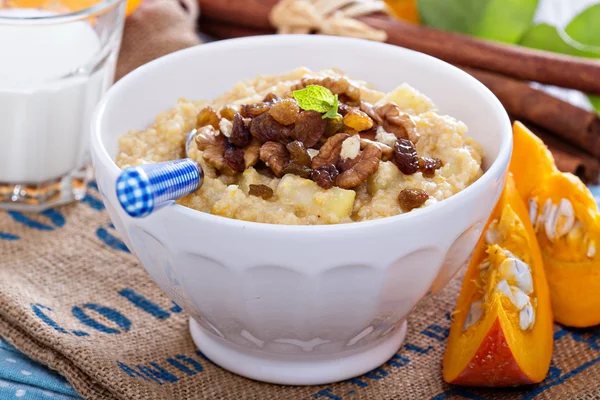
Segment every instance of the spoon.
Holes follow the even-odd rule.
[[[118,201],[125,212],[132,217],[137,218],[144,217],[161,208],[197,190],[203,183],[204,173],[200,165],[193,159],[189,157],[189,150],[197,131],[192,129],[186,139],[185,148],[187,158],[157,163],[139,165],[126,168],[121,172],[116,181],[116,193]]]

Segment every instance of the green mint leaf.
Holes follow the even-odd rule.
[[[418,9],[421,19],[425,25],[433,26],[439,29],[467,34],[487,39],[509,43],[516,43],[531,24],[538,4],[538,0],[417,0]]]
[[[336,98],[330,90],[324,87],[317,85],[310,85],[303,89],[294,91],[293,95],[301,108],[308,111],[310,110],[325,113],[329,111],[336,104]]]
[[[323,119],[328,118],[335,118],[337,115],[339,104],[338,97],[337,93],[334,98],[334,102],[332,107],[322,116]]]

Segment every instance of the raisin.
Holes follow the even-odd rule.
[[[208,106],[201,109],[197,117],[196,128],[198,129],[208,125],[210,125],[219,131],[219,122],[220,120],[215,110],[212,107]]]
[[[358,132],[367,130],[373,127],[373,120],[364,112],[357,109],[352,109],[343,117],[343,121],[345,125]]]
[[[297,120],[291,133],[292,137],[296,140],[303,142],[306,148],[309,148],[316,144],[324,134],[327,127],[327,121],[323,119],[321,114],[315,111],[302,111],[299,115]]]
[[[263,100],[263,102],[272,103],[276,102],[280,100],[279,96],[273,93],[268,93]]]
[[[302,142],[298,141],[294,141],[287,144],[286,148],[290,154],[290,161],[295,164],[298,165],[309,167],[311,166],[311,159],[307,151]]]
[[[325,189],[329,189],[333,187],[336,179],[339,174],[339,172],[336,167],[332,163],[327,165],[323,165],[312,171],[311,177],[321,188]]]
[[[406,188],[401,191],[398,197],[398,201],[402,210],[406,212],[410,211],[421,206],[429,199],[429,195],[424,191],[420,189],[414,189]]]
[[[330,137],[342,130],[344,126],[343,122],[342,117],[339,113],[333,118],[327,118],[327,124],[325,133],[325,137]]]
[[[224,106],[219,112],[221,118],[224,118],[230,121],[233,121],[234,117],[237,112],[238,111],[234,108],[230,106]]]
[[[242,105],[240,111],[241,115],[246,118],[253,118],[258,116],[270,110],[272,103],[267,103],[263,102],[263,103],[250,104]]]
[[[435,171],[443,166],[441,159],[426,157],[419,157],[419,171],[422,172],[423,176],[427,178],[431,178],[435,175]]]
[[[293,124],[297,120],[300,110],[296,101],[292,99],[284,99],[274,104],[269,111],[269,114],[279,123],[283,125],[289,125]]]
[[[244,152],[241,150],[230,145],[228,145],[225,149],[223,156],[225,162],[233,171],[238,172],[243,172],[245,169]]]
[[[242,117],[240,113],[235,113],[233,117],[232,129],[231,134],[228,140],[235,146],[241,148],[245,147],[249,144],[252,139],[252,134],[251,136],[250,131],[244,122]]]
[[[348,105],[343,103],[339,103],[338,108],[338,113],[344,116],[350,112],[353,108]]]
[[[262,184],[250,184],[249,187],[249,195],[260,197],[266,200],[272,197],[273,195],[273,191],[269,186]]]
[[[395,164],[402,173],[406,175],[410,175],[416,173],[419,168],[419,160],[415,146],[409,139],[400,138],[395,142],[393,156],[391,161]]]
[[[273,141],[286,142],[290,134],[290,129],[280,124],[267,113],[263,113],[252,120],[249,127],[251,135],[257,138],[262,142]]]
[[[282,171],[283,174],[292,174],[297,175],[303,178],[307,179],[311,177],[312,169],[309,167],[303,165],[299,165],[292,162],[290,162]]]

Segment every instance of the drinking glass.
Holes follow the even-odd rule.
[[[122,36],[126,0],[0,0],[0,209],[31,211],[40,211],[56,205],[82,199],[85,195],[88,181],[91,176],[89,152],[89,128],[92,113],[99,99],[113,82],[117,56]]]

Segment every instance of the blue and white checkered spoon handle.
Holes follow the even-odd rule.
[[[124,210],[132,217],[144,217],[164,206],[196,190],[203,182],[203,170],[194,159],[187,158],[178,160],[135,166],[124,169],[116,180],[116,194],[119,202]]]

